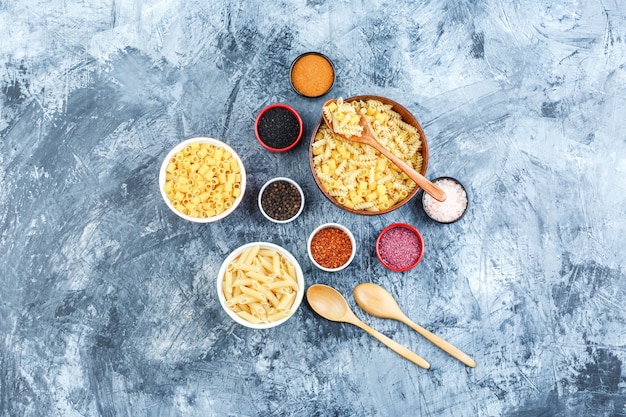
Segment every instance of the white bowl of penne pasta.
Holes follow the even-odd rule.
[[[257,329],[265,329],[277,326],[288,320],[295,312],[301,304],[304,293],[304,276],[298,261],[285,249],[277,245],[266,242],[252,242],[235,249],[223,262],[218,272],[217,279],[217,292],[220,303],[227,315],[240,324],[247,327]]]
[[[244,165],[238,154],[227,144],[217,139],[205,137],[194,137],[181,142],[168,153],[161,166],[159,177],[159,187],[163,198],[167,206],[177,215],[186,220],[199,223],[208,223],[217,221],[226,217],[233,212],[242,201],[246,186],[246,173]]]
[[[397,209],[408,202],[420,189],[412,180],[398,169],[392,162],[370,146],[350,141],[339,137],[321,118],[313,130],[309,148],[309,162],[313,177],[320,191],[334,204],[351,213],[366,215],[384,214]],[[405,107],[394,101],[384,97],[367,95],[344,98],[341,103],[353,113],[361,115],[366,118],[379,143],[423,175],[425,176],[428,162],[428,145],[422,128],[417,120]]]

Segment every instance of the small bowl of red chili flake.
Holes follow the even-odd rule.
[[[379,260],[386,268],[398,272],[402,272],[407,271],[413,268],[421,261],[424,251],[424,244],[422,236],[417,229],[410,225],[405,223],[394,223],[383,229],[379,235],[376,242],[376,253]]]
[[[308,253],[309,257],[315,266],[322,270],[329,272],[334,272],[339,271],[347,267],[353,259],[356,253],[356,241],[349,229],[342,225],[337,223],[325,223],[316,228],[310,235],[307,244]]]

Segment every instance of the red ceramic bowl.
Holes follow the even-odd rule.
[[[424,251],[424,244],[422,236],[417,229],[410,225],[405,223],[394,223],[383,229],[379,235],[376,242],[376,253],[379,260],[386,268],[398,272],[402,272],[407,271],[413,268],[421,261]]]
[[[265,107],[258,115],[255,122],[255,134],[258,141],[265,149],[274,152],[285,152],[295,147],[299,142],[302,136],[304,128],[302,119],[298,112],[290,106],[285,104],[277,103]],[[273,147],[267,143],[259,132],[259,125],[260,121],[268,111],[279,108],[284,109],[293,114],[298,122],[299,130],[295,140],[284,147]],[[270,128],[274,125],[276,126],[277,130],[281,130],[281,127],[278,121],[272,121],[267,123]]]

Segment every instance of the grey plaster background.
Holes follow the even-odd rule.
[[[440,1],[185,1],[163,0],[110,1],[0,0],[0,416],[626,416],[626,312],[623,304],[626,296],[626,5],[620,0]],[[452,175],[469,187],[472,204],[463,221],[446,227],[427,221],[417,200],[391,214],[371,218],[346,214],[327,201],[316,188],[307,166],[307,143],[324,99],[302,99],[289,88],[288,69],[294,56],[313,49],[328,54],[337,66],[337,83],[328,97],[377,93],[406,105],[424,125],[431,153],[428,176]],[[325,282],[344,293],[360,318],[429,359],[432,369],[425,371],[394,354],[359,329],[321,319],[304,303],[294,318],[280,328],[254,332],[233,324],[219,306],[214,288],[215,275],[224,257],[238,245],[262,239],[287,247],[302,264],[308,284]],[[156,180],[162,158],[180,140],[203,134],[225,140],[242,155],[250,176],[244,204],[228,219],[212,225],[189,224],[171,214],[161,199]],[[470,354],[479,365],[468,369],[400,323],[366,316],[350,297],[353,286],[369,280],[389,288],[409,316]],[[316,271],[306,257],[305,238],[316,225],[334,220],[351,227],[360,243],[354,264],[338,274]],[[287,154],[268,154],[254,140],[253,121],[262,106],[283,101],[299,110],[307,126],[304,142]],[[385,270],[375,259],[373,245],[378,231],[395,220],[412,223],[423,233],[427,248],[422,263],[402,275]],[[269,177],[286,174],[303,184],[308,207],[297,221],[286,225],[269,224],[256,209],[256,192]]]

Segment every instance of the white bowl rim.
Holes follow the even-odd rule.
[[[220,304],[229,317],[243,326],[255,329],[268,329],[279,325],[285,322],[295,314],[303,299],[305,288],[304,274],[299,263],[293,255],[286,249],[278,245],[268,242],[257,241],[245,244],[233,250],[225,259],[220,267],[217,275],[216,286],[217,293]],[[295,269],[299,288],[296,297],[292,306],[290,315],[274,322],[254,324],[247,321],[242,318],[225,305],[226,301],[222,288],[223,276],[228,265],[240,254],[246,249],[254,246],[258,246],[275,250],[285,257],[289,261],[293,264]]]
[[[329,272],[336,272],[345,269],[353,260],[356,254],[356,241],[351,231],[345,226],[338,223],[331,222],[325,223],[317,227],[311,232],[307,241],[307,251],[309,258],[316,267],[322,270]],[[347,262],[341,266],[336,268],[330,268],[324,267],[317,263],[311,253],[311,249],[310,249],[312,240],[316,233],[325,228],[337,228],[343,231],[347,234],[350,239],[352,246],[352,250],[351,255]]]
[[[211,223],[223,219],[232,213],[239,205],[243,199],[246,187],[246,171],[242,160],[238,153],[230,146],[224,142],[218,139],[209,137],[200,136],[187,139],[174,146],[167,154],[162,163],[159,173],[159,188],[162,197],[169,209],[178,216],[186,220],[197,223]],[[241,193],[236,199],[231,207],[218,215],[206,218],[198,218],[189,216],[175,209],[164,190],[166,171],[167,165],[176,152],[180,151],[193,142],[207,143],[222,147],[233,155],[238,162],[242,176],[241,185]]]
[[[267,219],[273,222],[282,224],[291,222],[300,216],[304,208],[305,202],[305,198],[304,193],[300,185],[294,180],[287,177],[276,177],[267,181],[261,188],[258,194],[258,206],[263,216]],[[272,183],[279,181],[283,181],[288,182],[294,185],[298,191],[300,195],[301,199],[301,205],[298,211],[292,218],[285,220],[278,220],[273,218],[266,213],[263,208],[261,202],[261,197],[266,188]]]

